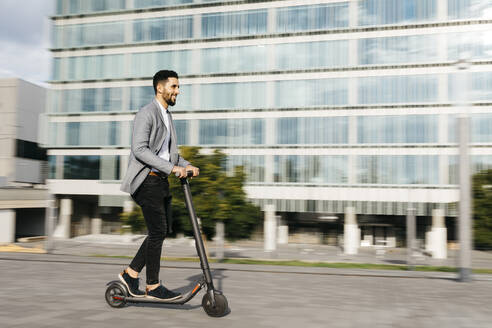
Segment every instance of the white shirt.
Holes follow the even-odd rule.
[[[161,105],[159,101],[155,100],[157,103],[161,111],[165,126],[167,131],[165,136],[164,141],[158,154],[157,155],[161,158],[166,161],[170,161],[170,154],[169,150],[171,134],[170,131],[170,124],[169,120],[168,111]],[[158,172],[158,170],[153,168],[152,171],[157,172]]]

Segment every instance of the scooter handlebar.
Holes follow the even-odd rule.
[[[189,170],[188,169],[187,174],[188,179],[189,177],[193,177],[193,171]],[[176,171],[175,176],[178,177],[180,176],[179,172],[177,172]]]

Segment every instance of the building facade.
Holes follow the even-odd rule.
[[[17,78],[1,78],[0,83],[0,119],[2,123],[0,127],[0,243],[12,243],[19,237],[26,237],[39,236],[45,234],[45,208],[48,204],[49,194],[44,185],[47,175],[47,159],[46,150],[38,146],[38,117],[45,112],[46,92],[44,88]]]
[[[422,220],[419,234],[423,234],[432,216],[448,217],[447,224],[456,216],[458,159],[456,117],[464,111],[471,117],[471,161],[475,172],[492,166],[492,4],[486,0],[281,0],[247,1],[181,0],[57,0],[57,15],[53,17],[53,77],[48,109],[44,119],[50,167],[50,187],[59,198],[71,199],[75,219],[115,215],[127,197],[119,192],[119,182],[127,167],[133,114],[153,97],[152,76],[159,69],[172,69],[180,73],[181,93],[173,110],[180,144],[201,146],[205,151],[218,148],[228,155],[227,169],[243,164],[248,174],[247,194],[252,201],[277,213],[295,231],[323,231],[331,243],[340,232],[340,222],[346,212],[355,213],[365,242],[373,245],[376,238],[386,239],[401,232],[407,207],[414,207]],[[467,70],[459,70],[455,63],[460,59],[467,59]]]

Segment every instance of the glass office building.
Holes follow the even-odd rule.
[[[153,98],[152,76],[159,69],[172,69],[180,73],[181,93],[173,110],[180,144],[199,146],[205,150],[218,148],[228,155],[226,170],[242,164],[248,173],[247,194],[251,200],[262,207],[271,203],[281,218],[295,229],[335,229],[319,217],[343,217],[346,207],[353,207],[363,230],[392,229],[402,224],[408,206],[416,208],[418,217],[431,218],[434,209],[441,209],[447,218],[456,217],[458,156],[456,117],[465,111],[471,118],[471,161],[474,172],[492,167],[492,3],[487,0],[268,0],[262,1],[174,0],[56,0],[57,15],[53,17],[53,72],[48,112],[44,117],[50,166],[50,185],[59,197],[73,199],[74,216],[112,215],[120,211],[125,196],[119,192],[119,182],[126,170],[134,113]],[[456,61],[467,59],[467,70],[458,70]],[[94,204],[95,213],[83,212],[87,204]]]

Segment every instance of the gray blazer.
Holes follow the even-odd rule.
[[[171,173],[172,169],[175,165],[185,167],[191,163],[181,157],[178,152],[176,141],[177,139],[173,121],[169,113],[169,121],[171,129],[170,158],[170,162],[165,161],[157,155],[163,143],[167,132],[162,115],[161,109],[160,109],[156,99],[139,110],[135,116],[132,137],[131,151],[126,174],[122,181],[121,190],[133,195],[147,176],[152,167],[167,175]]]

